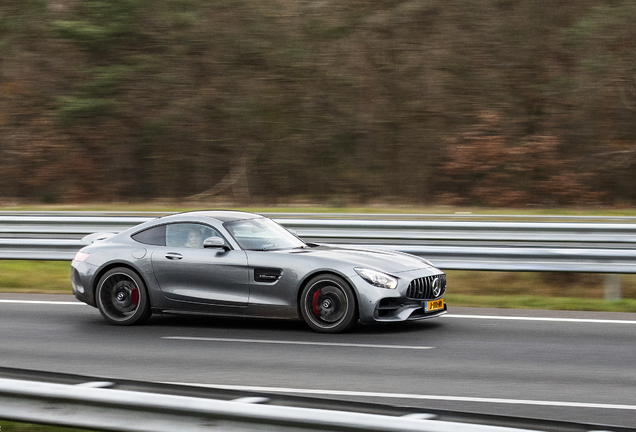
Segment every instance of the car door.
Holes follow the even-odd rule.
[[[166,226],[166,246],[154,248],[151,258],[153,270],[159,286],[166,297],[172,300],[230,306],[246,306],[249,298],[249,284],[246,252],[240,250],[226,250],[218,248],[204,248],[202,243],[205,238],[215,236],[222,237],[216,230],[206,225],[194,223],[177,223]]]

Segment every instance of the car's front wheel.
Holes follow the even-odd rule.
[[[100,278],[96,292],[97,305],[100,312],[105,319],[110,322],[117,325],[129,325],[138,324],[146,320],[151,314],[150,304],[145,286],[141,278],[133,271],[124,267],[111,269]]]
[[[319,275],[308,282],[300,295],[300,308],[301,314],[306,323],[315,331],[326,333],[336,333],[348,330],[354,326],[358,319],[358,313],[357,302],[353,291],[343,279],[334,275]]]

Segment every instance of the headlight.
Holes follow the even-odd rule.
[[[353,268],[359,276],[372,285],[383,288],[395,289],[398,283],[397,279],[385,273],[370,269],[362,268]]]

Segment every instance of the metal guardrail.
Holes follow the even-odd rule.
[[[304,431],[323,432],[336,430],[344,432],[376,431],[381,432],[524,432],[530,430],[507,427],[434,420],[435,415],[425,414],[413,414],[401,417],[366,413],[271,405],[260,405],[266,398],[258,397],[242,398],[232,401],[114,389],[108,388],[113,382],[90,382],[74,385],[0,378],[0,418],[7,420],[103,430],[140,432],[205,431]]]
[[[347,245],[360,245],[393,249],[426,257],[439,267],[445,269],[522,271],[564,271],[610,273],[636,273],[636,223],[604,223],[477,221],[447,220],[458,216],[435,216],[436,220],[413,220],[414,215],[383,216],[382,220],[370,215],[313,215],[268,214],[281,224],[296,231],[305,241]],[[118,232],[161,215],[156,213],[137,216],[122,216],[110,213],[98,215],[68,214],[7,215],[0,213],[0,259],[70,260],[81,247],[79,240],[85,235],[95,232]],[[420,219],[434,215],[419,215]]]
[[[92,382],[74,386],[61,384],[0,378],[0,419],[116,431],[154,432],[227,430],[236,431],[309,431],[317,432],[337,430],[347,432],[376,431],[381,432],[522,432],[528,430],[512,428],[431,420],[431,415],[403,417],[330,410],[256,404],[263,398],[246,398],[230,401],[101,388],[113,384],[108,382]]]
[[[234,390],[195,385],[150,382],[22,369],[0,367],[0,419],[115,431],[245,431],[371,431],[480,432],[520,432],[524,431],[577,432],[601,431],[634,432],[636,428],[545,419],[417,407],[406,404],[390,404],[328,399],[271,392]]]
[[[388,420],[403,418],[425,420],[435,420],[436,424],[448,423],[452,424],[494,426],[537,431],[542,430],[553,432],[586,432],[595,431],[636,432],[636,427],[539,418],[535,416],[517,417],[503,414],[491,414],[416,406],[406,401],[399,403],[388,403],[341,399],[329,399],[322,397],[283,393],[276,391],[227,389],[222,386],[209,386],[196,384],[149,382],[98,376],[92,376],[27,369],[0,367],[0,378],[13,380],[17,382],[31,382],[64,384],[69,387],[86,388],[96,388],[112,390],[124,390],[138,394],[151,394],[185,396],[206,400],[265,405],[280,407],[295,407],[310,408],[315,412],[326,414],[337,412],[379,414]],[[3,391],[0,384],[0,397],[15,398]],[[0,411],[0,419],[7,420],[2,411]],[[502,432],[499,430],[492,430],[488,432]],[[315,432],[321,429],[311,428]],[[259,430],[267,430],[265,426]]]
[[[0,259],[47,260],[53,260],[70,261],[78,250],[83,246],[80,241],[83,236],[96,232],[119,232],[159,216],[162,214],[155,214],[143,216],[125,216],[109,213],[99,215],[73,214],[6,214],[0,213]]]
[[[425,257],[444,270],[543,271],[603,273],[610,274],[636,273],[636,217],[614,217],[610,218],[569,216],[533,217],[528,221],[518,221],[520,216],[491,216],[499,220],[475,220],[486,216],[468,215],[400,215],[336,214],[267,214],[285,226],[293,230],[306,241],[390,249]],[[14,213],[0,212],[0,259],[70,260],[81,247],[80,240],[84,235],[99,231],[118,232],[161,215],[161,213]],[[606,299],[620,298],[620,288],[615,277],[610,277],[606,286]]]
[[[304,239],[310,241],[386,248],[426,257],[441,269],[517,271],[554,271],[608,273],[636,273],[636,223],[568,223],[538,222],[415,220],[367,220],[276,218],[280,223],[295,230]]]

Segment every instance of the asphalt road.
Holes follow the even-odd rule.
[[[438,319],[395,325],[358,326],[349,334],[325,335],[312,332],[302,322],[211,317],[153,316],[146,324],[136,327],[119,327],[108,325],[96,309],[73,301],[73,297],[0,294],[0,366],[128,379],[262,390],[370,402],[527,417],[618,425],[636,427],[636,314],[625,314],[450,308],[449,315]]]

